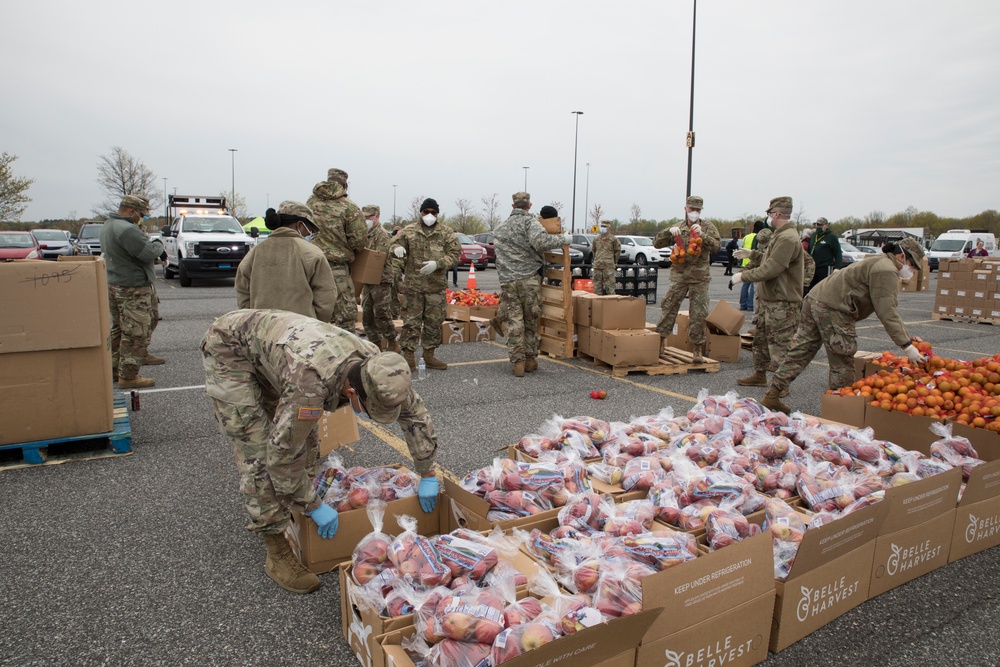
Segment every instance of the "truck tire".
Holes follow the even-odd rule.
[[[164,279],[171,279],[175,277],[175,272],[170,268],[169,264],[164,266],[163,273],[164,271]]]
[[[192,282],[190,276],[188,275],[183,263],[184,262],[178,262],[178,274],[181,287],[187,287],[191,286]]]

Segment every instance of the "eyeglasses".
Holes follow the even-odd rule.
[[[423,215],[429,214],[433,215],[436,215],[436,211],[435,211],[431,209],[424,209],[419,212]]]

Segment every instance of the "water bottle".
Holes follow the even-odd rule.
[[[417,363],[418,377],[417,379],[421,381],[426,378],[426,365],[425,360],[421,357]]]

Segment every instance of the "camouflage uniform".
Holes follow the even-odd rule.
[[[424,349],[434,349],[441,345],[442,339],[441,329],[446,316],[447,271],[458,263],[462,247],[454,230],[440,222],[428,227],[420,220],[403,228],[393,241],[390,251],[399,245],[405,249],[404,268],[402,318],[404,322],[401,334],[401,345],[404,351],[414,352],[419,342]],[[420,275],[420,268],[426,261],[436,261],[436,270],[428,275]]]
[[[331,169],[327,180],[316,184],[307,204],[315,214],[314,221],[318,230],[313,242],[323,251],[331,267],[337,289],[337,301],[332,322],[346,330],[354,332],[357,315],[357,302],[350,274],[350,265],[357,251],[365,247],[367,229],[361,211],[346,195],[347,174],[341,170]]]
[[[564,234],[549,234],[532,214],[522,208],[514,208],[508,218],[494,230],[494,246],[496,253],[496,264],[501,290],[498,318],[503,322],[509,358],[514,363],[537,358],[539,341],[537,331],[537,323],[541,313],[539,269],[544,266],[544,252],[562,246],[566,239]],[[516,193],[515,202],[528,202],[526,193]]]
[[[392,261],[393,265],[392,291],[391,312],[393,320],[400,320],[401,298],[402,291],[401,286],[403,276],[403,268],[405,261],[390,254],[388,261]],[[400,228],[396,228],[396,233],[391,235],[394,240]]]
[[[600,234],[593,241],[592,275],[594,294],[599,295],[612,295],[616,293],[615,286],[615,270],[620,257],[621,247],[620,241],[608,231]]]
[[[380,282],[376,285],[364,285],[362,289],[363,326],[365,333],[369,340],[377,344],[384,338],[389,346],[396,340],[396,332],[392,319],[393,280],[398,259],[388,252],[394,240],[377,221],[368,232],[366,248],[387,254]]]
[[[237,310],[217,318],[207,331],[201,345],[206,378],[206,389],[222,431],[232,442],[247,511],[251,518],[247,529],[266,534],[280,534],[288,523],[291,511],[312,512],[322,502],[311,486],[319,454],[316,426],[323,410],[333,410],[347,400],[340,393],[352,364],[378,354],[378,348],[348,332],[306,316],[275,310]],[[401,428],[417,472],[421,474],[432,469],[438,447],[432,423],[422,399],[409,386],[409,373],[406,369],[406,394],[382,399],[386,406],[394,404],[400,408],[396,421]],[[372,410],[375,385],[366,384],[368,409]],[[373,377],[372,381],[382,386],[382,379]]]
[[[103,257],[107,264],[109,305],[111,313],[111,343],[113,368],[123,380],[133,380],[138,376],[154,326],[155,294],[152,285],[154,280],[153,265],[164,251],[161,240],[152,240],[128,217],[112,212],[101,229],[101,242]]]
[[[684,263],[671,265],[670,286],[660,305],[661,317],[657,325],[656,330],[662,338],[672,334],[677,314],[684,298],[688,296],[690,320],[689,339],[692,345],[704,346],[706,339],[705,321],[709,311],[709,287],[711,282],[710,265],[710,256],[721,248],[721,237],[714,224],[705,220],[699,220],[703,240],[702,253],[697,256],[686,255]],[[658,248],[667,247],[675,243],[669,229],[659,231],[654,240],[654,246]],[[686,249],[689,239],[691,223],[686,220],[676,226],[680,229],[682,242]]]

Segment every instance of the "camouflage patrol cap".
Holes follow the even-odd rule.
[[[411,390],[411,374],[408,363],[400,354],[393,352],[382,352],[367,359],[362,367],[361,378],[367,398],[366,402],[367,412],[372,419],[380,423],[392,423],[398,419],[402,404],[407,401]]]
[[[362,209],[363,214],[366,218],[380,215],[380,207],[376,205],[364,205]]]
[[[901,240],[898,244],[902,250],[909,258],[917,268],[920,268],[925,255],[922,247],[916,239],[911,237],[908,237]]]
[[[825,217],[821,217],[816,220],[815,224],[816,226],[823,225],[829,225],[828,221]]]
[[[698,196],[688,196],[686,199],[686,205],[688,208],[703,209],[703,199]]]
[[[131,194],[123,196],[120,204],[120,208],[129,208],[137,211],[143,215],[150,213],[150,204],[147,197],[140,195]]]
[[[788,196],[774,197],[770,201],[768,212],[775,209],[784,210],[783,212],[791,212],[793,205],[792,197]]]
[[[526,192],[517,192],[512,195],[513,204],[515,207],[529,205],[530,203],[530,194]]]
[[[314,214],[311,208],[307,205],[300,202],[289,200],[281,201],[278,211],[279,215],[284,215],[297,216],[306,220],[315,226],[314,218]]]
[[[328,171],[328,181],[335,181],[340,183],[346,185],[348,178],[348,173],[342,169],[334,168],[329,168]]]

